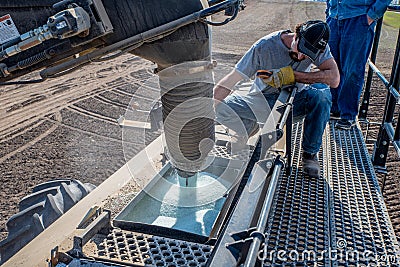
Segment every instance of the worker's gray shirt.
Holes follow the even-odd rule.
[[[278,69],[292,64],[293,69],[297,71],[309,72],[313,64],[318,66],[328,59],[332,58],[329,47],[328,45],[324,52],[319,55],[314,62],[307,57],[306,59],[300,62],[294,62],[289,55],[289,48],[285,46],[285,45],[281,39],[281,34],[286,31],[276,31],[260,39],[252,46],[235,66],[236,70],[246,79],[249,79],[255,75],[258,70],[267,70]],[[277,93],[278,90],[265,84],[261,79],[256,77],[250,90],[250,94],[253,94],[259,91],[263,91],[267,93]],[[299,92],[307,86],[305,84],[296,83]]]

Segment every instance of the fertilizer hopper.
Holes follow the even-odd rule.
[[[245,154],[241,157],[229,158],[226,153],[219,153],[218,156],[209,156],[208,160],[212,160],[211,164],[205,169],[188,178],[183,177],[169,164],[165,165],[124,209],[115,218],[114,225],[123,229],[127,227],[137,229],[145,233],[154,233],[155,229],[163,236],[171,237],[182,236],[186,240],[200,242],[204,242],[215,237],[219,231],[223,221],[233,199],[240,181],[244,174],[249,159]],[[215,151],[223,151],[224,147],[216,145]]]

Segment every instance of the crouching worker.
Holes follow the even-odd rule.
[[[304,174],[313,177],[320,177],[320,167],[317,155],[322,143],[322,137],[325,127],[330,115],[331,101],[330,87],[334,88],[338,86],[340,80],[339,71],[327,45],[329,38],[329,27],[325,22],[314,20],[297,25],[294,32],[287,30],[274,32],[258,40],[246,53],[235,66],[234,70],[219,81],[214,89],[214,97],[216,104],[216,118],[218,122],[231,129],[239,135],[249,137],[257,132],[260,122],[264,123],[268,117],[270,109],[268,105],[272,107],[279,95],[279,88],[296,85],[298,90],[293,103],[293,110],[294,122],[304,118],[303,128],[302,155],[302,167]],[[258,73],[248,93],[244,95],[230,94],[238,82],[254,76]]]

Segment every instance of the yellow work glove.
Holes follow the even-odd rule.
[[[257,71],[257,77],[259,77],[267,84],[271,86],[276,88],[280,88],[286,85],[291,85],[295,84],[295,78],[293,70],[291,66],[287,66],[279,69],[269,70],[261,70]]]

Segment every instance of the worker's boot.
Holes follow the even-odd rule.
[[[316,178],[320,177],[320,167],[317,154],[312,154],[305,152],[303,152],[302,157],[302,168],[304,175],[308,176],[312,178]]]

